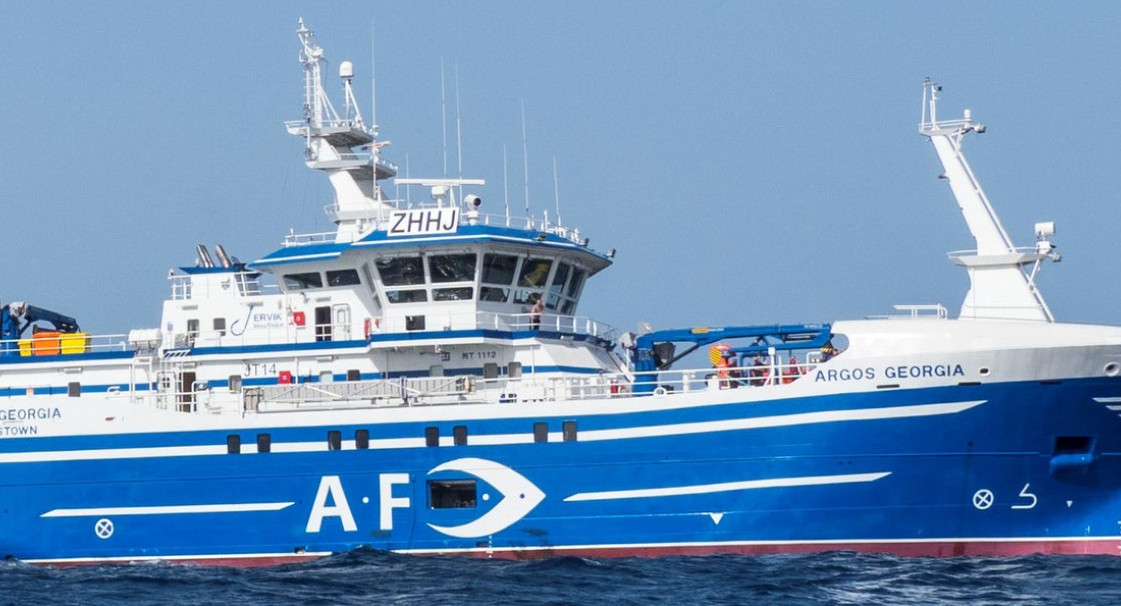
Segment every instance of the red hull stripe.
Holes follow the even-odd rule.
[[[403,550],[399,553],[422,555],[461,555],[470,557],[512,559],[538,559],[557,556],[618,557],[696,556],[722,554],[738,554],[749,555],[814,553],[830,551],[849,551],[913,557],[1016,556],[1035,554],[1078,555],[1121,555],[1121,537],[1103,538],[1025,539],[975,539],[914,541],[910,540],[853,542],[776,542],[703,544],[705,543],[601,546],[543,547],[511,549]],[[26,560],[26,564],[68,566],[118,563],[125,564],[160,561],[211,566],[258,567],[306,561],[328,556],[330,552],[306,552],[289,554],[238,554],[181,556],[153,558],[133,557]]]

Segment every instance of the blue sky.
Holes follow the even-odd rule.
[[[942,303],[956,313],[967,286],[966,274],[946,261],[946,251],[973,247],[932,149],[917,133],[923,76],[944,84],[943,116],[970,107],[989,133],[967,140],[966,153],[1014,240],[1027,246],[1036,220],[1055,220],[1062,264],[1046,267],[1040,282],[1058,320],[1117,323],[1121,288],[1114,271],[1120,217],[1121,4],[1113,2],[516,2],[6,2],[0,104],[8,114],[0,159],[4,222],[0,299],[25,301],[75,316],[93,333],[112,333],[158,325],[168,268],[193,263],[195,243],[220,244],[245,261],[275,250],[286,233],[330,230],[321,208],[332,200],[325,176],[302,167],[301,142],[285,133],[281,123],[301,117],[302,76],[295,28],[301,15],[318,35],[334,68],[344,58],[355,62],[359,94],[368,112],[372,28],[376,47],[377,115],[388,158],[419,177],[442,173],[440,70],[444,63],[451,109],[457,68],[465,176],[487,179],[485,210],[502,212],[504,145],[508,151],[511,207],[523,208],[521,109],[524,103],[528,132],[531,213],[555,212],[552,163],[556,158],[563,221],[591,236],[593,248],[618,250],[615,266],[590,281],[579,312],[629,330],[642,320],[660,328],[699,325],[832,321],[886,313],[894,303]]]

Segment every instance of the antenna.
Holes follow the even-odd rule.
[[[461,122],[460,105],[460,95],[458,77],[458,64],[457,60],[454,66],[456,116],[457,146],[457,164],[458,176],[461,180],[463,176],[462,147]],[[459,187],[459,199],[463,200],[462,184]]]
[[[406,206],[411,208],[411,186],[407,182],[406,187]],[[408,180],[410,176],[409,154],[406,151],[405,158],[405,167],[406,179]],[[399,182],[399,178],[397,181]]]
[[[458,77],[458,61],[454,67],[455,89],[456,115],[457,147],[457,162],[458,176],[462,179],[463,175],[462,156],[461,116],[460,111],[460,97]]]
[[[529,190],[528,167],[528,151],[526,131],[525,106],[523,99],[521,110],[522,124],[523,160],[524,194],[525,209],[527,222],[527,225],[530,220],[529,209]]]
[[[447,177],[448,173],[447,166],[447,135],[446,112],[446,96],[445,85],[444,62],[441,57],[440,70],[441,96],[442,130],[443,140],[443,176]]]
[[[377,55],[374,47],[373,28],[373,19],[370,19],[370,124],[374,129],[378,129],[378,86],[376,78],[373,77],[374,67],[378,65],[374,59]],[[378,147],[374,145],[373,150],[374,156],[378,156]]]
[[[507,162],[507,148],[505,144],[503,146],[504,186],[504,201],[505,205],[506,227],[510,227],[510,210],[508,194]]]
[[[554,188],[556,212],[556,223],[559,228],[563,223],[561,218],[559,194],[559,184],[556,159],[554,155],[553,160],[554,184]]]

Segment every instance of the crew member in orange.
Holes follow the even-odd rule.
[[[783,376],[782,383],[787,384],[793,382],[801,373],[798,361],[795,355],[791,354],[789,358],[787,367],[783,371]]]

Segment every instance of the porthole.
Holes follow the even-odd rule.
[[[1121,365],[1116,362],[1108,362],[1104,367],[1104,371],[1106,375],[1112,377],[1117,376],[1120,371],[1121,373]]]
[[[988,376],[990,373],[990,369],[987,367],[980,367],[979,372],[980,376]]]

